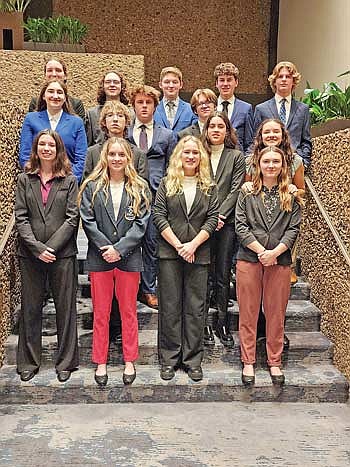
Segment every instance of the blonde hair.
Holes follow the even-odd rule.
[[[176,67],[170,66],[162,69],[160,73],[160,81],[168,74],[174,74],[180,81],[182,84],[183,78],[182,73],[180,69]]]
[[[149,195],[148,197],[149,191],[146,183],[137,173],[133,164],[133,157],[130,146],[126,140],[116,137],[110,137],[104,144],[101,152],[100,159],[94,170],[90,175],[83,183],[80,189],[78,197],[78,202],[80,203],[83,192],[87,185],[91,181],[96,181],[96,187],[92,197],[92,207],[98,191],[102,190],[105,195],[105,202],[107,203],[109,194],[110,180],[110,175],[108,165],[108,155],[110,148],[113,144],[117,143],[122,147],[127,158],[127,164],[125,168],[125,189],[133,201],[133,212],[136,217],[139,213],[142,197],[145,201],[146,207],[148,210],[150,206]]]
[[[181,159],[185,144],[190,141],[195,142],[198,148],[200,156],[200,161],[197,170],[198,184],[201,189],[206,195],[214,184],[211,177],[209,157],[200,140],[192,135],[187,135],[178,142],[170,158],[169,164],[165,181],[166,190],[167,196],[172,196],[183,193],[184,172]]]
[[[100,128],[102,129],[104,133],[108,136],[108,130],[106,124],[106,116],[110,113],[117,114],[119,113],[125,115],[125,120],[124,137],[127,133],[127,128],[131,122],[130,112],[127,106],[119,101],[115,101],[107,101],[104,105],[101,110],[99,121]]]
[[[293,78],[293,86],[292,90],[294,90],[301,80],[301,75],[298,71],[296,67],[292,62],[286,61],[280,61],[274,68],[272,73],[268,78],[268,80],[272,89],[275,94],[276,90],[276,80],[282,68],[287,68],[287,69],[291,74]]]
[[[206,88],[198,88],[193,94],[191,98],[190,103],[192,110],[195,114],[197,114],[197,110],[196,109],[198,105],[200,95],[204,95],[206,99],[210,102],[214,104],[215,110],[217,106],[217,97],[215,93],[210,89]]]
[[[278,188],[280,200],[280,209],[287,212],[291,212],[292,208],[292,201],[294,196],[299,205],[303,205],[304,203],[303,199],[299,195],[295,195],[289,194],[289,179],[288,166],[285,155],[282,150],[275,146],[269,146],[260,151],[257,158],[257,166],[252,178],[253,186],[253,194],[257,195],[261,193],[262,197],[265,195],[262,192],[263,180],[263,176],[261,170],[260,163],[262,156],[270,152],[278,153],[281,157],[282,161],[282,167],[280,172],[277,178]]]

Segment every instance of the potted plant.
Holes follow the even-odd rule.
[[[322,89],[313,89],[307,81],[307,89],[303,92],[306,96],[301,100],[308,105],[310,110],[312,127],[311,132],[313,137],[319,136],[350,127],[350,85],[343,90],[336,83],[332,82],[325,83]],[[350,70],[338,76],[341,77],[350,74]]]
[[[0,49],[4,48],[9,49],[23,49],[23,14],[32,0],[0,0],[0,15],[1,19],[0,32]]]

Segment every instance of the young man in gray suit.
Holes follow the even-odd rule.
[[[309,166],[311,158],[312,145],[310,131],[310,116],[309,109],[307,105],[293,98],[292,93],[301,80],[301,75],[293,63],[286,61],[282,61],[277,64],[268,79],[271,87],[275,95],[272,99],[266,101],[256,106],[254,116],[254,129],[255,133],[262,122],[269,118],[275,118],[280,119],[285,126],[289,133],[292,146],[297,153],[302,157],[305,168]]]

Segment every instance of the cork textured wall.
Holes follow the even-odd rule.
[[[112,69],[122,70],[126,78],[132,85],[141,84],[144,80],[144,61],[141,55],[84,54],[57,52],[53,53],[47,52],[9,51],[0,50],[0,67],[2,71],[1,84],[4,95],[26,111],[32,96],[37,96],[44,81],[44,65],[49,57],[60,57],[66,62],[68,69],[68,90],[71,95],[81,98],[86,108],[96,105],[96,94],[98,81],[105,72]]]
[[[160,69],[166,66],[177,65],[184,73],[184,91],[192,91],[199,87],[214,87],[213,70],[218,63],[230,61],[236,64],[240,70],[240,82],[237,92],[247,94],[265,94],[267,89],[268,57],[271,0],[219,0],[212,2],[178,0],[136,1],[121,0],[117,2],[110,0],[102,0],[98,2],[91,0],[55,0],[53,6],[54,14],[63,14],[75,16],[91,27],[85,44],[88,52],[95,52],[144,55],[146,83],[154,86],[158,85]]]
[[[311,195],[308,194],[306,206],[304,212],[304,219],[298,246],[302,259],[302,268],[303,272],[311,284],[312,300],[322,311],[321,324],[321,331],[335,343],[335,364],[350,380],[350,267],[345,261],[331,233]],[[350,153],[350,128],[313,139],[313,152],[310,177],[321,200],[332,221],[337,229],[348,251],[350,251]]]

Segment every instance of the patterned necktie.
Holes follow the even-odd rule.
[[[147,152],[148,150],[148,139],[145,125],[142,125],[139,127],[141,130],[139,137],[139,148],[144,151]]]
[[[173,126],[173,124],[175,116],[175,103],[172,101],[168,101],[166,105],[167,105],[168,111],[168,120],[171,127]]]
[[[222,112],[226,114],[228,117],[228,107],[230,103],[229,101],[223,101],[222,104]]]
[[[286,123],[286,105],[285,107],[286,99],[284,98],[281,100],[281,104],[279,113],[279,117],[281,121],[285,126]]]

